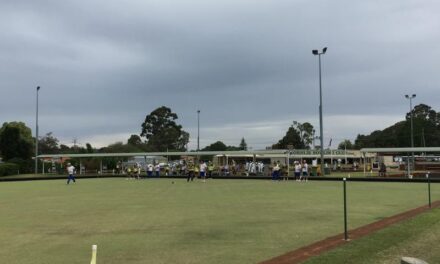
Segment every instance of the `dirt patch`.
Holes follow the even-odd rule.
[[[302,262],[313,256],[315,256],[349,242],[344,240],[344,234],[342,233],[314,243],[266,261],[261,262],[261,264],[294,264]],[[358,228],[349,231],[348,236],[351,241],[365,236],[371,233],[407,219],[411,218],[431,209],[426,205],[392,216]],[[440,207],[440,201],[432,202],[432,208]]]

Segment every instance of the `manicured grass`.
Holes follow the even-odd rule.
[[[98,263],[255,263],[281,254],[343,231],[342,182],[274,182],[263,180],[211,180],[206,183],[199,182],[188,183],[184,180],[156,179],[138,181],[119,179],[83,179],[72,185],[67,185],[61,180],[25,182],[0,182],[0,263],[87,263],[90,259],[92,244],[98,244]],[[348,182],[349,210],[349,228],[354,228],[427,203],[425,183],[380,183]],[[432,186],[433,199],[440,199],[440,188]]]
[[[343,246],[322,255],[312,258],[303,264],[345,263],[363,263],[367,264],[380,263],[400,263],[399,261],[403,256],[414,257],[427,261],[429,263],[440,263],[440,209],[434,209],[433,211],[425,213],[412,219],[379,231],[361,239],[350,242]]]

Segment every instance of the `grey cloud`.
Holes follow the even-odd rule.
[[[365,2],[341,1],[249,1],[132,1],[125,3],[118,1],[3,1],[0,5],[0,58],[5,62],[0,72],[0,121],[21,119],[33,127],[35,106],[35,87],[40,84],[41,122],[43,131],[54,131],[55,135],[66,137],[106,134],[109,130],[121,136],[126,131],[137,131],[146,114],[157,107],[167,105],[178,114],[180,123],[194,135],[197,122],[195,111],[201,108],[205,126],[214,128],[226,123],[272,122],[283,119],[300,120],[305,116],[316,122],[318,111],[318,61],[310,50],[329,46],[328,52],[322,57],[323,75],[324,116],[358,115],[361,119],[366,115],[389,116],[404,115],[408,108],[403,93],[418,93],[417,99],[438,109],[440,100],[436,87],[440,80],[436,72],[440,65],[438,48],[440,19],[436,13],[440,6],[436,1],[369,1]],[[276,137],[287,128],[273,127],[276,132],[268,133],[268,137]],[[65,119],[76,123],[74,128],[67,130],[63,124]],[[275,140],[255,138],[254,143]],[[222,130],[226,138],[233,136],[230,131]],[[351,133],[354,137],[357,131],[355,126]],[[242,129],[242,134],[253,131]]]

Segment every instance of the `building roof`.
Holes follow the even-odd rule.
[[[414,152],[419,153],[424,152],[439,152],[440,154],[440,147],[418,147],[410,148],[412,147],[409,147],[405,148],[363,148],[359,151],[362,153],[407,153]]]

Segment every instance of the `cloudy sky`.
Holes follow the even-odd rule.
[[[23,121],[35,132],[36,86],[42,86],[39,95],[39,118],[40,136],[51,131],[62,143],[70,145],[75,137],[82,146],[89,141],[95,148],[119,141],[126,141],[131,134],[139,134],[146,115],[164,104],[179,115],[178,121],[191,136],[189,147],[195,149],[197,139],[197,110],[200,109],[200,142],[201,148],[218,140],[237,146],[243,136],[252,149],[259,149],[277,142],[283,136],[293,120],[312,123],[319,131],[319,101],[318,58],[310,51],[328,46],[328,51],[322,58],[324,129],[325,145],[333,138],[332,148],[343,139],[354,139],[358,133],[366,134],[404,119],[405,113],[409,111],[409,101],[403,97],[408,93],[417,93],[414,104],[425,103],[440,111],[440,47],[440,2],[435,0],[352,1],[348,0],[277,0],[273,1],[245,0],[173,0],[37,0],[1,0],[0,5],[0,122]]]

